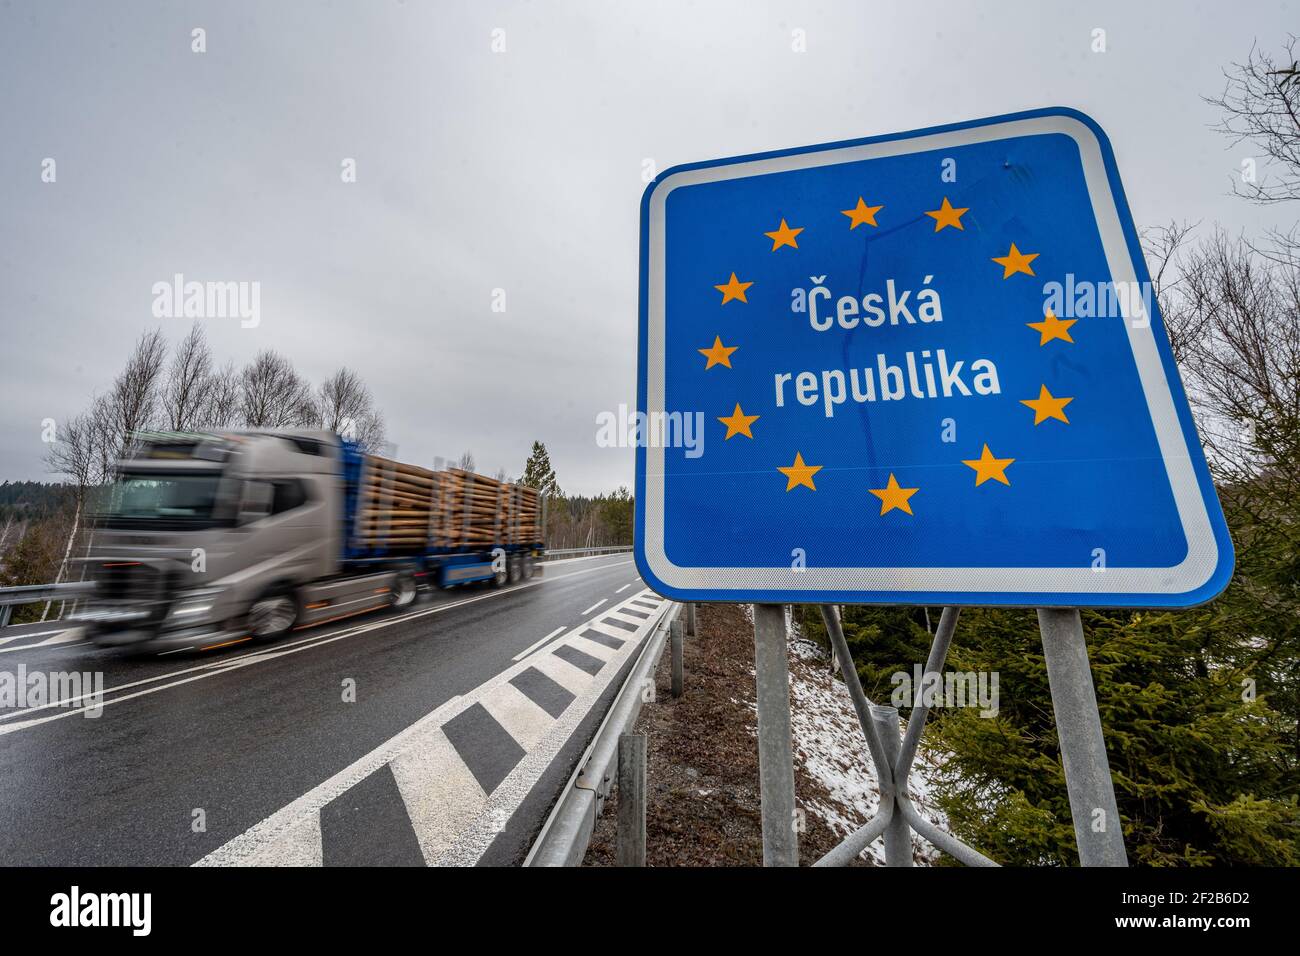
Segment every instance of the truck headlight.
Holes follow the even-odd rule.
[[[202,588],[181,593],[177,598],[168,614],[168,621],[179,623],[183,623],[197,619],[209,613],[215,605],[217,596],[224,589],[218,588]]]

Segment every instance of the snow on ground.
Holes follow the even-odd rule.
[[[803,808],[816,815],[841,836],[847,836],[873,816],[879,804],[878,779],[848,691],[842,680],[830,671],[829,658],[819,646],[792,633],[790,644],[790,669],[793,737],[797,762],[830,793],[830,801],[808,800]],[[931,804],[928,774],[931,762],[922,745],[909,775],[909,791],[917,809],[937,826],[948,827],[944,815]],[[939,854],[930,844],[913,834],[914,861],[921,865],[933,865]],[[879,838],[863,851],[862,858],[884,866],[883,843]]]

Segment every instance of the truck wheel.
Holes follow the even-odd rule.
[[[413,604],[417,595],[416,581],[410,572],[400,572],[397,576],[393,586],[393,594],[392,607],[403,608]]]
[[[297,602],[292,592],[270,592],[254,601],[248,612],[248,625],[251,636],[258,641],[273,641],[287,634],[296,622],[298,615]]]
[[[518,583],[521,579],[523,575],[522,573],[521,560],[518,556],[511,556],[508,560],[508,572],[509,582],[512,584]]]
[[[501,587],[505,585],[510,578],[509,570],[509,565],[507,562],[507,567],[494,573],[494,575],[490,580],[492,587]]]
[[[530,555],[526,555],[523,559],[523,575],[525,579],[530,579],[534,577],[536,572],[535,559]]]

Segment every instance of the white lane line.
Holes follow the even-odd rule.
[[[602,599],[587,609],[581,612],[582,616],[588,615],[606,603],[608,599]]]
[[[75,631],[54,632],[56,636],[31,644],[14,647],[6,647],[0,648],[0,653],[14,652],[37,648],[41,648],[69,644],[77,642],[89,643],[82,641],[83,634]]]
[[[518,662],[551,640],[558,635],[567,629],[563,626],[557,628],[549,634],[531,645],[512,658],[513,661]]]
[[[25,638],[38,637],[63,633],[68,628],[58,628],[58,629],[15,635],[10,637],[0,637],[0,645],[11,643]]]
[[[390,765],[426,862],[431,866],[440,855],[452,846],[458,834],[482,813],[486,805],[487,796],[469,768],[440,728],[428,728],[415,737],[409,748],[393,758]]]
[[[634,582],[630,582],[615,590],[615,595],[621,594],[624,591],[631,587]]]
[[[0,716],[0,722],[55,708],[65,708],[53,715],[31,719],[21,719],[0,729],[2,735],[78,714],[96,707],[107,706],[211,677],[219,676],[252,664],[260,663],[319,647],[344,639],[388,627],[406,620],[422,617],[507,594],[552,581],[606,570],[607,566],[600,566],[485,594],[388,619],[383,619],[338,632],[330,632],[228,659],[222,659],[105,689],[103,696],[186,674],[194,675],[103,701],[94,699],[86,706],[70,708],[67,705],[99,696],[89,693]]]

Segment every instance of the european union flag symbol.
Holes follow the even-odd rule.
[[[638,411],[646,423],[637,455],[637,559],[642,575],[659,593],[685,600],[1058,606],[1185,606],[1213,598],[1232,575],[1232,547],[1148,279],[1109,143],[1094,122],[1073,110],[1053,109],[892,136],[677,167],[649,187],[642,202]],[[685,415],[704,417],[704,449],[678,447],[658,424]]]

